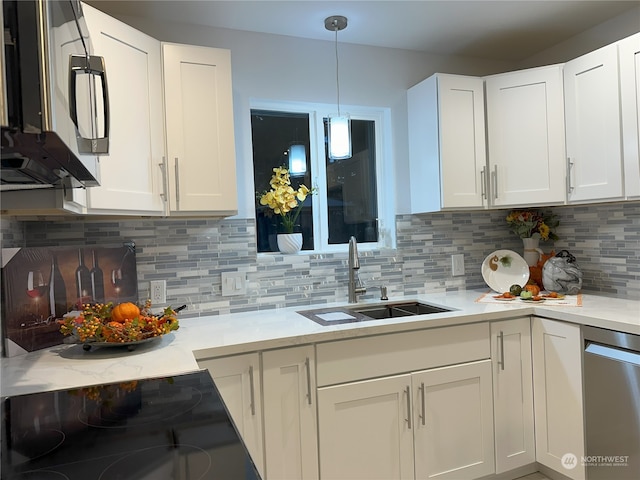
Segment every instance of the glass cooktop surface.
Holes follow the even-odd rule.
[[[247,480],[260,479],[208,372],[203,371],[190,374],[11,397],[2,400],[2,445],[0,478],[5,480],[170,480]]]

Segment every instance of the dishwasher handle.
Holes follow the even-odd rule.
[[[587,342],[585,348],[585,353],[595,355],[624,363],[630,363],[640,367],[640,352],[618,348],[616,347],[591,342]]]

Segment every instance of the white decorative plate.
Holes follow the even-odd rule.
[[[512,285],[517,284],[523,287],[529,279],[530,272],[528,264],[520,255],[513,251],[509,250],[497,250],[486,257],[481,267],[481,272],[484,280],[490,288],[499,293],[508,292]]]

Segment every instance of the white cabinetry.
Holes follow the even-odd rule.
[[[634,199],[640,198],[640,76],[640,33],[639,33],[618,42],[620,69],[620,88],[622,112],[623,150],[624,162],[625,198]]]
[[[585,455],[583,407],[582,370],[581,362],[582,356],[580,327],[572,324],[534,317],[532,321],[532,343],[536,444],[536,461],[575,480],[585,479],[585,470],[581,463],[581,458]]]
[[[106,58],[110,101],[110,135],[109,156],[99,157],[100,178],[101,186],[88,189],[88,213],[161,215],[165,210],[161,167],[163,162],[164,146],[161,70],[161,53],[160,42],[105,14],[87,5],[82,5],[95,53]]]
[[[263,403],[264,411],[264,434],[266,478],[281,480],[305,480],[318,478],[318,455],[317,432],[315,364],[314,346],[305,346],[262,352]]]
[[[411,214],[457,208],[480,208],[486,206],[486,157],[483,82],[481,78],[446,74],[436,74],[409,89],[407,93],[411,190]]]
[[[458,480],[473,479],[494,473],[494,443],[491,376],[491,360],[485,360],[476,362],[445,367],[412,374],[413,410],[413,430],[415,449],[415,479],[432,478]]]
[[[535,444],[531,344],[530,323],[530,317],[491,323],[491,342],[493,373],[493,391],[495,431],[496,474],[499,474],[535,462]]]
[[[623,169],[622,160],[618,63],[618,48],[616,44],[612,44],[565,63],[564,70],[566,137],[568,164],[568,201],[575,202],[622,199],[623,195]]]
[[[565,153],[563,99],[562,65],[549,66],[506,73],[485,78],[487,110],[487,130],[490,185],[490,201],[493,206],[515,206],[539,204],[561,204],[565,202]]]
[[[327,479],[449,478],[458,480],[477,478],[494,472],[494,449],[489,324],[483,323],[324,343],[316,345],[318,385],[318,411],[320,478]]]
[[[415,478],[472,479],[494,473],[491,395],[491,368],[488,360],[413,373],[322,388],[318,392],[319,399],[321,479],[411,479]]]
[[[194,46],[162,43],[163,55],[167,156],[167,179],[171,215],[202,213],[224,216],[237,214],[237,200],[235,166],[235,153],[230,50]]]
[[[262,421],[262,405],[260,393],[260,365],[258,352],[249,354],[218,358],[198,360],[199,366],[208,370],[216,385],[241,437],[245,444],[260,475],[264,478],[264,467]]]

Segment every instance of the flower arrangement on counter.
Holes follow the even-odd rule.
[[[296,191],[292,186],[288,169],[284,167],[275,167],[270,182],[271,189],[258,194],[260,204],[265,205],[272,209],[273,213],[281,217],[282,222],[285,233],[292,233],[304,202],[308,195],[315,193],[317,189],[315,187],[311,189],[302,184]]]
[[[166,307],[161,316],[153,315],[150,311],[151,301],[147,300],[142,308],[130,302],[121,303],[115,306],[111,302],[104,304],[99,303],[83,305],[82,313],[75,317],[67,317],[58,321],[62,335],[74,335],[80,343],[93,342],[126,343],[137,341],[166,334],[179,328],[176,312],[170,307]]]
[[[559,238],[554,231],[558,227],[559,223],[557,216],[550,213],[545,213],[534,210],[514,210],[507,215],[506,220],[511,230],[521,238],[536,238],[544,240],[556,240]]]

